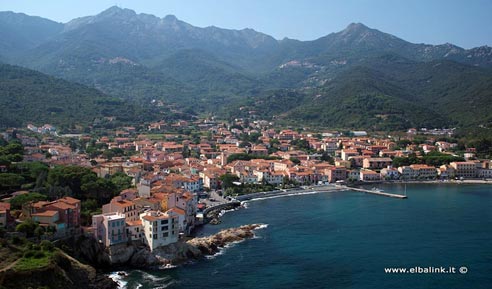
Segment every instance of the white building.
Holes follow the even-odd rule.
[[[386,179],[390,179],[392,180],[399,179],[400,175],[398,169],[389,167],[387,168],[383,168],[381,171],[381,175]]]
[[[203,181],[201,178],[197,177],[193,177],[188,180],[183,182],[183,188],[188,191],[193,192],[198,192],[203,191]]]
[[[266,183],[275,185],[282,184],[284,176],[280,173],[273,173],[267,170],[254,170],[253,173],[257,176],[258,180],[259,183],[264,182]]]
[[[188,231],[189,231],[186,217],[186,213],[185,210],[176,207],[172,208],[168,211],[173,213],[177,216],[178,220],[178,225],[179,233],[185,233]]]
[[[339,147],[338,143],[334,141],[330,142],[327,142],[323,143],[322,142],[321,149],[329,153],[334,153]]]
[[[400,173],[401,177],[401,179],[405,180],[409,180],[414,179],[417,177],[417,172],[413,171],[415,170],[409,166],[400,166],[402,167],[398,167],[398,172]]]
[[[178,231],[179,227],[178,222],[178,216],[173,213],[168,211],[165,213],[158,211],[148,211],[141,214],[140,217],[142,224],[144,237],[144,241],[149,247],[151,251],[158,247],[165,246],[178,241],[179,234]]]
[[[177,199],[176,203],[176,207],[182,209],[185,213],[186,228],[184,231],[188,236],[194,228],[195,224],[196,215],[197,201],[197,196],[188,192],[184,192],[184,193],[180,195]]]

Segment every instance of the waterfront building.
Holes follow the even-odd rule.
[[[346,180],[347,178],[347,171],[346,167],[340,166],[334,166],[325,170],[326,173],[328,178],[328,182],[332,183],[341,180]]]
[[[441,179],[446,179],[455,178],[455,170],[452,166],[448,165],[444,164],[446,165],[441,165],[438,169],[438,174]]]
[[[414,170],[414,172],[416,177],[420,179],[435,179],[437,176],[437,170],[435,167],[423,164],[413,164],[409,166]]]
[[[488,178],[492,178],[492,168],[481,168],[479,169],[478,170],[478,176],[479,178],[483,178],[487,179]]]
[[[258,183],[266,182],[265,183],[276,185],[282,184],[284,177],[285,176],[281,173],[276,173],[265,169],[263,170],[254,170],[253,172],[256,177],[257,175]]]
[[[388,168],[384,168],[381,170],[381,174],[382,178],[391,180],[395,180],[400,178],[400,174],[398,170],[398,169],[391,167],[386,167]]]
[[[358,170],[349,170],[347,174],[348,181],[349,180],[353,180],[351,181],[360,180],[360,171]]]
[[[179,234],[178,231],[179,230],[178,217],[176,214],[169,211],[165,213],[158,211],[148,211],[141,214],[140,217],[142,224],[144,239],[145,244],[148,245],[151,251],[158,247],[165,246],[178,241]]]
[[[363,181],[380,181],[381,179],[381,174],[371,170],[361,170],[360,173],[360,180]]]
[[[409,166],[400,166],[402,167],[398,167],[398,171],[400,174],[400,178],[404,180],[412,180],[416,178],[416,172]]]
[[[139,218],[139,220],[133,221],[126,221],[126,230],[127,238],[133,241],[143,240],[143,229],[142,222]]]
[[[477,167],[476,163],[471,161],[466,161],[468,162],[453,162],[449,164],[455,169],[455,173],[456,177],[471,178],[476,178],[477,176]]]
[[[92,216],[92,226],[94,235],[96,239],[106,247],[117,244],[123,243],[127,241],[125,215],[115,212],[110,213],[100,214]]]

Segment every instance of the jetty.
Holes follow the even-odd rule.
[[[375,189],[368,189],[349,187],[344,187],[350,190],[358,191],[377,195],[389,197],[403,199],[407,199],[407,196],[405,195],[396,194],[388,193]]]

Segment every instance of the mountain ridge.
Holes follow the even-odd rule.
[[[18,44],[24,48],[14,55],[0,51],[5,62],[23,66],[98,89],[117,98],[146,105],[154,98],[198,114],[207,113],[236,116],[245,111],[259,111],[262,117],[271,117],[270,112],[280,119],[291,118],[305,122],[339,126],[345,122],[352,127],[368,124],[373,127],[395,127],[425,125],[475,125],[489,122],[483,111],[489,104],[475,106],[479,119],[464,111],[465,103],[486,102],[491,90],[484,82],[492,70],[492,48],[488,46],[466,49],[450,44],[435,45],[412,43],[360,23],[351,23],[344,29],[310,41],[302,41],[286,38],[278,40],[266,34],[247,28],[239,30],[225,29],[213,26],[197,27],[180,20],[174,15],[160,17],[114,6],[96,15],[77,18],[65,24],[54,24],[57,28],[56,33],[50,32],[36,45]],[[441,114],[429,107],[430,101],[423,106],[413,102],[422,100],[414,97],[420,93],[432,98],[431,92],[438,94],[439,100],[451,108]],[[350,119],[331,110],[331,106],[359,113],[359,119]],[[10,44],[20,40],[11,37],[12,31],[6,29],[4,43]],[[436,81],[428,83],[411,74],[418,73]],[[450,71],[442,71],[432,67],[439,62]],[[451,112],[460,114],[456,120],[446,116]],[[416,117],[408,114],[408,108],[418,112]],[[273,106],[257,107],[254,103],[265,103]],[[323,113],[323,109],[332,112],[335,118]],[[428,114],[439,116],[429,122]],[[7,21],[0,14],[0,23]],[[333,85],[334,80],[340,81],[339,85]],[[369,104],[360,106],[360,100]],[[237,111],[239,107],[251,108]]]

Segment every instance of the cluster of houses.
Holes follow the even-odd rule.
[[[28,124],[27,127],[30,131],[42,134],[52,134],[56,135],[56,127],[53,126],[49,124],[44,124],[43,126],[39,127],[37,127],[32,124]]]
[[[396,143],[390,139],[369,138],[365,131],[353,131],[350,137],[343,137],[336,133],[325,133],[321,135],[304,134],[289,129],[277,131],[268,127],[268,123],[264,121],[256,121],[246,126],[244,122],[239,121],[233,126],[208,120],[193,122],[182,121],[168,124],[162,121],[150,124],[148,130],[157,131],[194,126],[202,131],[199,142],[194,142],[180,134],[162,133],[162,140],[153,140],[138,134],[134,127],[125,127],[115,131],[113,136],[103,136],[96,140],[96,144],[102,144],[109,148],[118,148],[135,155],[131,157],[114,157],[110,160],[101,157],[91,158],[84,154],[76,154],[66,145],[59,144],[53,139],[34,146],[30,145],[26,146],[26,160],[37,160],[37,157],[53,164],[73,164],[91,167],[101,178],[120,171],[134,178],[134,185],[151,186],[152,179],[162,177],[174,172],[186,179],[179,184],[186,190],[194,192],[204,189],[215,189],[219,187],[219,177],[227,172],[237,175],[242,183],[267,183],[275,185],[290,182],[301,184],[345,180],[376,181],[390,179],[399,179],[410,180],[442,178],[488,178],[492,176],[490,160],[484,161],[474,160],[474,148],[468,148],[464,156],[467,161],[447,164],[437,168],[422,164],[398,167],[392,166],[392,158],[397,157],[404,157],[414,153],[438,151],[448,154],[457,144],[440,141],[396,149]],[[322,155],[318,153],[308,153],[298,150],[293,144],[295,140],[305,140],[312,151],[325,152],[335,159],[331,164],[320,160]],[[253,160],[228,162],[228,158],[235,154],[249,154]],[[259,135],[256,142],[243,145],[242,135]],[[91,140],[89,136],[80,136],[81,141]],[[48,161],[42,152],[51,153]],[[29,144],[31,139],[27,137],[22,140]],[[409,132],[410,138],[418,131]],[[269,156],[271,160],[264,160],[265,156]]]
[[[141,242],[147,245],[152,250],[158,247],[177,242],[180,235],[189,235],[196,224],[197,195],[183,189],[169,186],[174,178],[170,177],[167,181],[160,181],[154,182],[151,191],[148,187],[140,186],[140,192],[136,189],[126,189],[102,207],[102,214],[92,215],[92,226],[85,231],[91,233],[101,243],[106,247],[127,242]],[[36,222],[48,232],[52,233],[51,238],[58,239],[73,236],[81,233],[81,201],[71,197],[64,197],[53,201],[46,201],[30,202],[23,205],[19,221],[30,219]],[[0,228],[15,226],[15,221],[10,212],[10,202],[0,202]]]
[[[80,224],[81,202],[77,199],[69,197],[64,197],[53,201],[48,201],[30,202],[23,205],[21,214],[19,216],[19,221],[23,221],[27,219],[31,219],[36,222],[47,232],[52,232],[54,238],[61,238],[75,235],[80,232]],[[11,213],[11,204],[8,202],[0,202],[0,228],[15,227],[16,221],[14,217]],[[23,194],[28,193],[27,191],[21,191],[17,194]]]
[[[166,177],[158,176],[150,182],[142,182],[137,189],[128,189],[123,191],[110,202],[102,207],[102,214],[92,216],[92,231],[97,240],[106,246],[110,246],[131,241],[144,243],[152,250],[158,247],[177,242],[180,235],[189,235],[196,224],[197,195],[181,187],[178,179],[171,174]]]
[[[400,149],[392,139],[372,138],[363,131],[352,132],[350,137],[342,136],[336,132],[328,132],[317,135],[290,130],[273,130],[267,121],[256,121],[249,123],[239,120],[233,126],[208,120],[193,122],[181,121],[169,124],[162,121],[148,125],[148,129],[153,134],[185,128],[192,125],[200,131],[199,140],[177,133],[162,133],[158,141],[138,132],[134,127],[125,127],[115,131],[110,135],[94,139],[89,136],[79,136],[80,142],[100,144],[109,149],[117,148],[125,152],[127,156],[106,159],[103,155],[92,158],[84,153],[75,152],[67,145],[52,136],[46,135],[41,142],[36,138],[20,134],[16,135],[26,148],[25,161],[44,161],[52,165],[69,164],[90,167],[100,178],[122,173],[132,177],[134,188],[126,190],[102,207],[102,214],[93,216],[91,230],[98,241],[107,246],[133,241],[145,243],[152,249],[178,241],[179,235],[189,235],[196,224],[198,194],[205,190],[212,190],[221,188],[220,176],[228,173],[236,175],[242,184],[309,184],[344,181],[414,180],[464,178],[492,178],[492,162],[488,160],[476,160],[474,148],[468,148],[464,156],[467,161],[455,162],[437,167],[421,164],[395,167],[392,160],[396,157],[406,157],[412,153],[418,156],[435,151],[452,155],[456,144],[440,141],[425,143],[420,145],[410,144]],[[22,213],[43,225],[56,227],[58,232],[69,232],[80,225],[80,202],[71,198],[64,198],[51,202],[38,202],[25,207]],[[8,206],[0,203],[0,227],[9,221]],[[238,154],[248,156],[247,160],[240,160],[230,157]],[[308,145],[309,151],[298,146],[299,140]],[[246,141],[248,136],[256,136],[254,141]],[[417,132],[408,133],[410,139]],[[30,125],[29,130],[39,129]],[[326,159],[326,155],[330,155],[330,163]],[[51,131],[52,127],[43,128]]]

